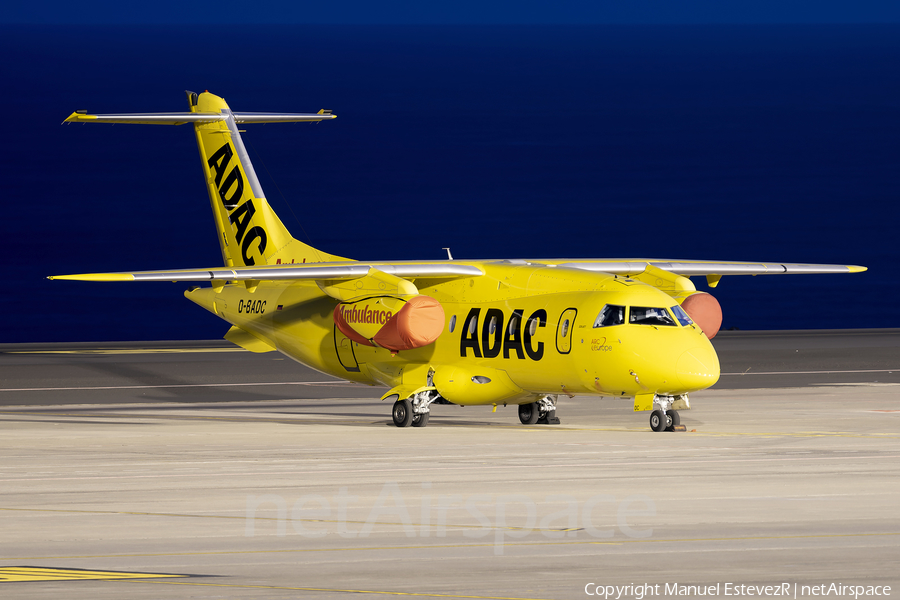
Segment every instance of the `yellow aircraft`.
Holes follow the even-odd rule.
[[[721,325],[721,309],[712,295],[697,291],[689,276],[705,276],[711,288],[725,275],[804,273],[852,273],[866,270],[857,266],[642,259],[571,259],[453,260],[413,262],[358,262],[321,251],[293,238],[267,203],[237,127],[251,123],[314,122],[336,118],[330,111],[306,114],[232,112],[223,99],[210,93],[187,93],[191,112],[95,115],[76,110],[65,123],[193,124],[225,265],[191,269],[54,276],[50,279],[101,281],[159,281],[208,282],[208,287],[189,287],[184,296],[233,325],[224,338],[252,352],[278,351],[306,365],[342,379],[390,388],[380,399],[391,401],[393,422],[399,427],[427,425],[432,404],[483,405],[517,405],[522,424],[555,424],[558,396],[581,394],[633,398],[634,411],[649,411],[653,431],[674,430],[680,423],[678,410],[690,409],[689,393],[710,387],[719,379],[719,361],[710,341]]]

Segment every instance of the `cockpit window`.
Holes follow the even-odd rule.
[[[625,324],[625,306],[610,305],[606,305],[600,312],[593,325],[594,328]]]
[[[634,324],[641,324],[663,326],[675,326],[675,322],[668,313],[665,308],[647,307],[631,307],[629,313],[629,323]]]
[[[678,304],[670,308],[671,311],[682,326],[688,326],[694,323],[684,310]]]

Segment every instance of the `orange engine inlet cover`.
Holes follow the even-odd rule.
[[[422,347],[434,342],[442,333],[445,323],[445,316],[441,304],[431,297],[420,295],[405,299],[384,297],[348,304],[342,303],[335,307],[333,316],[338,329],[352,340],[365,345],[382,347],[394,352]],[[376,304],[400,306],[399,310],[379,309]]]
[[[722,321],[722,312],[721,307],[717,300],[710,294],[703,292],[698,292],[685,299],[681,305],[682,308],[700,328],[709,339],[713,339],[721,327]]]

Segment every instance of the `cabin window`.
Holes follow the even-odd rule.
[[[535,336],[539,325],[540,319],[536,318],[530,318],[528,332],[530,336]]]
[[[513,314],[510,319],[508,329],[508,333],[510,336],[514,335],[518,328],[518,316],[515,314]]]
[[[452,334],[455,328],[457,318],[456,315],[453,315],[450,320],[449,325],[449,332]]]
[[[631,307],[629,311],[629,323],[634,324],[639,324],[661,326],[675,326],[675,321],[668,313],[665,308],[649,307]]]
[[[497,319],[496,317],[492,317],[489,326],[489,334],[492,335],[496,332],[497,324]]]
[[[686,312],[679,305],[676,305],[670,308],[670,310],[682,326],[688,326],[693,324],[693,322]]]
[[[606,305],[600,312],[593,325],[594,328],[611,326],[624,324],[625,320],[625,307],[616,305]]]

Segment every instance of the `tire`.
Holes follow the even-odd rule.
[[[538,424],[545,424],[549,425],[560,424],[560,419],[556,415],[556,410],[551,410],[546,413],[538,420]]]
[[[667,424],[666,431],[673,431],[676,426],[680,425],[680,417],[677,411],[670,410],[666,412]]]
[[[414,414],[412,420],[412,427],[426,427],[430,417],[430,413],[423,413],[421,414]]]
[[[412,407],[411,402],[407,399],[399,400],[394,403],[392,411],[392,417],[394,424],[398,427],[408,427],[411,423],[413,419]]]
[[[525,404],[518,405],[518,414],[521,424],[531,425],[536,424],[539,418],[539,409],[536,402]]]
[[[651,412],[650,419],[650,423],[651,429],[655,432],[660,432],[665,431],[668,425],[667,420],[661,410],[655,410]]]

